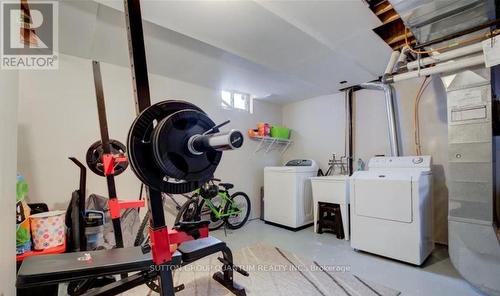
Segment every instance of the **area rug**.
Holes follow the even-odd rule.
[[[359,277],[352,273],[349,266],[326,265],[300,257],[283,249],[263,244],[256,244],[234,252],[235,263],[250,272],[250,277],[245,277],[235,272],[235,281],[246,289],[247,295],[269,296],[273,295],[294,296],[328,296],[333,295],[352,296],[356,295],[365,296],[398,296],[400,292]],[[233,295],[211,278],[212,274],[220,269],[221,265],[216,256],[211,256],[174,272],[174,282],[176,286],[181,284],[185,284],[185,289],[175,295],[198,296],[226,296]],[[142,286],[123,294],[127,295],[155,295],[156,293],[149,291],[146,286]]]

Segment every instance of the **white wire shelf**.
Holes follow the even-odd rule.
[[[256,147],[255,154],[259,151],[263,150],[267,153],[273,150],[281,150],[281,154],[283,154],[293,142],[292,140],[287,139],[268,137],[260,136],[256,136],[254,137],[249,137],[252,139],[259,142],[258,146]]]

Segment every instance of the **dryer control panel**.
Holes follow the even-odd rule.
[[[431,156],[404,156],[402,157],[375,157],[370,159],[369,164],[369,169],[376,168],[390,168],[397,169],[399,168],[404,169],[419,168],[426,169],[430,169],[432,160]]]

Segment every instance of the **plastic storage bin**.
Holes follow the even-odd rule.
[[[33,237],[34,249],[37,250],[42,250],[58,246],[64,244],[65,240],[65,226],[64,222],[65,216],[65,211],[51,211],[32,215],[30,216],[32,237]]]
[[[272,126],[271,129],[271,137],[284,139],[288,139],[290,138],[291,130],[288,128],[276,126]]]

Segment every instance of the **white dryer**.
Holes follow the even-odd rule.
[[[351,211],[351,247],[357,249],[417,265],[421,265],[432,251],[434,247],[432,225],[432,189],[431,156],[410,156],[408,157],[374,157],[369,162],[369,171],[356,171],[351,178],[350,185]]]
[[[299,230],[312,225],[313,219],[313,205],[311,184],[310,177],[316,176],[318,170],[318,166],[313,160],[303,159],[289,160],[285,165],[280,167],[265,167],[264,172],[264,219],[266,223],[286,228],[292,230]]]

